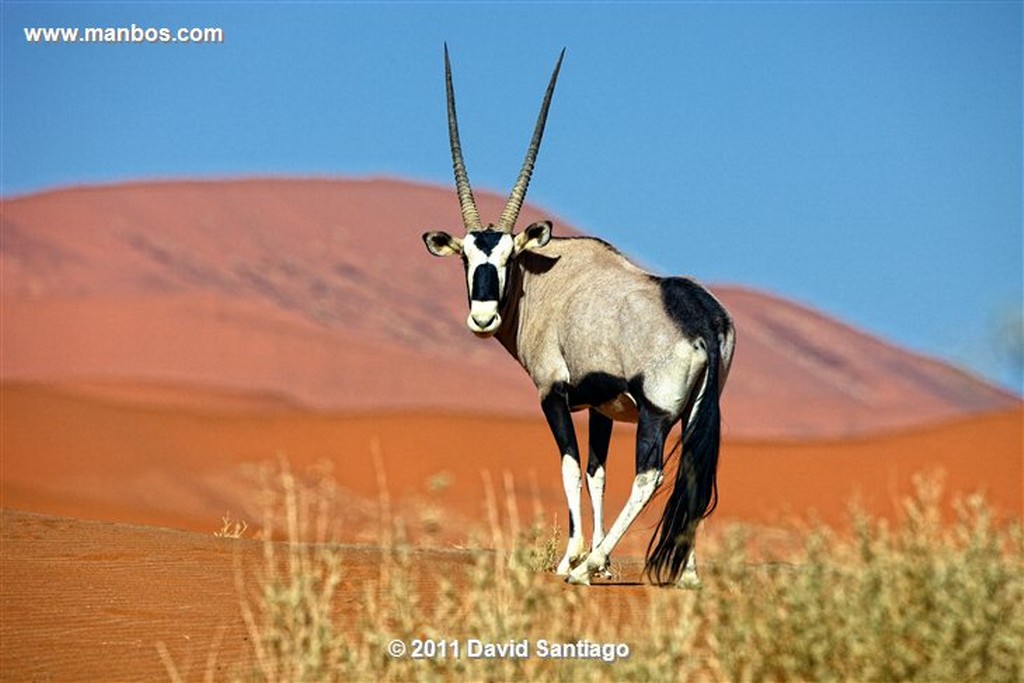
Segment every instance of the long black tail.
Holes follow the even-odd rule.
[[[720,444],[721,420],[719,400],[719,369],[721,354],[717,339],[705,339],[709,356],[704,387],[693,424],[683,427],[682,450],[678,464],[674,485],[660,520],[648,547],[645,573],[656,583],[674,583],[679,577],[692,550],[698,523],[713,511],[717,504],[717,468]]]

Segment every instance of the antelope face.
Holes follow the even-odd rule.
[[[470,331],[481,337],[489,337],[496,333],[502,323],[501,311],[507,300],[509,275],[515,259],[522,252],[542,247],[549,242],[551,234],[551,222],[544,221],[531,225],[522,232],[516,235],[493,228],[471,230],[461,239],[444,232],[435,231],[424,233],[423,238],[429,252],[436,256],[460,255],[465,269],[468,298],[470,311],[466,321]]]
[[[549,107],[565,51],[561,53],[551,76],[523,165],[497,225],[483,226],[478,212],[466,170],[460,143],[450,62],[446,44],[444,58],[449,138],[457,192],[466,234],[461,238],[439,231],[423,233],[423,239],[429,252],[437,256],[460,255],[464,264],[470,311],[466,324],[474,334],[483,337],[493,336],[502,325],[501,312],[504,308],[509,294],[507,287],[516,257],[525,251],[543,247],[551,238],[551,222],[536,222],[517,235],[513,231],[525,197],[542,138]]]

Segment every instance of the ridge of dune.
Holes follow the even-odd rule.
[[[460,226],[458,203],[450,189],[397,180],[256,179],[246,180],[155,182],[64,189],[3,200],[3,338],[2,359],[4,380],[120,386],[161,384],[269,396],[310,410],[458,410],[539,416],[535,391],[525,374],[496,342],[481,342],[464,330],[465,296],[459,264],[438,262],[424,251],[418,235],[427,228]],[[835,438],[926,424],[1019,405],[1019,399],[946,364],[912,354],[804,306],[741,286],[712,287],[736,319],[739,338],[736,360],[724,398],[727,435],[742,438]],[[487,192],[477,192],[482,215],[498,215],[505,199]],[[547,214],[528,205],[521,218],[525,224]],[[556,222],[558,235],[580,234],[573,227]],[[139,391],[136,400],[160,402],[160,395]]]

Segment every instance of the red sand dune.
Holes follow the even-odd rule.
[[[424,228],[461,226],[453,191],[398,181],[254,180],[250,181],[154,183],[63,190],[3,201],[3,369],[5,381],[117,383],[122,389],[137,384],[271,396],[284,403],[315,410],[445,410],[535,417],[538,413],[535,391],[523,372],[496,342],[479,342],[465,328],[465,292],[458,263],[441,263],[427,254],[418,237]],[[1014,398],[949,366],[908,353],[792,302],[738,287],[714,287],[736,319],[740,344],[725,400],[728,435],[740,438],[834,438],[937,422],[958,416],[1013,407]],[[481,213],[497,216],[503,199],[480,192]],[[525,208],[522,223],[544,216],[536,207]],[[558,234],[575,234],[574,229],[556,220]],[[681,274],[701,264],[679,262]]]
[[[535,511],[567,528],[557,454],[527,377],[497,343],[476,341],[463,327],[465,297],[457,264],[433,261],[418,240],[423,228],[459,226],[458,206],[450,190],[393,181],[263,181],[158,183],[67,190],[3,201],[0,432],[0,680],[158,680],[166,676],[154,646],[162,641],[191,678],[201,677],[209,647],[223,630],[219,662],[226,667],[242,658],[247,647],[233,584],[233,554],[259,555],[252,542],[230,543],[211,537],[225,511],[258,527],[261,496],[245,471],[283,455],[297,472],[328,461],[341,488],[335,509],[343,541],[377,543],[381,527],[381,474],[390,508],[416,545],[449,548],[488,528],[487,492],[493,489],[501,517],[507,516],[505,486],[524,523]],[[942,469],[949,493],[984,492],[1001,518],[1022,518],[1024,418],[1019,400],[942,363],[913,355],[807,308],[741,287],[714,287],[737,320],[740,347],[724,398],[725,439],[720,468],[721,503],[708,528],[736,519],[765,527],[792,515],[839,523],[852,496],[872,512],[893,517],[915,473]],[[622,506],[632,478],[632,427],[616,426],[608,470],[608,514]],[[466,556],[425,550],[421,590],[430,593],[438,573],[452,574]],[[618,557],[642,555],[660,507],[660,500],[625,538]],[[380,552],[371,548],[347,555],[346,570],[356,583],[375,572]],[[643,585],[591,592],[611,609],[644,598]],[[485,214],[497,215],[503,200],[483,192],[478,199]],[[542,217],[528,206],[524,222]]]

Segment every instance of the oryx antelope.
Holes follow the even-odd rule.
[[[654,276],[637,267],[609,244],[593,238],[553,238],[550,221],[535,222],[518,234],[514,231],[539,149],[564,50],[553,71],[522,169],[497,224],[483,224],[476,207],[461,150],[448,50],[445,45],[445,72],[449,135],[456,186],[466,233],[461,238],[436,230],[422,235],[429,252],[437,256],[462,256],[469,297],[468,328],[479,337],[496,337],[528,373],[539,391],[541,407],[560,450],[563,482],[569,510],[569,542],[557,571],[573,583],[589,584],[593,575],[609,576],[609,554],[663,481],[664,444],[672,427],[683,419],[680,459],[672,491],[648,548],[645,573],[655,582],[690,586],[698,581],[693,551],[696,526],[716,506],[716,475],[720,435],[719,397],[731,363],[736,335],[727,311],[706,289],[687,278]],[[637,422],[635,476],[628,502],[606,534],[603,514],[604,468],[614,420]],[[580,456],[570,412],[589,409],[589,448],[586,479],[593,510],[593,537],[588,554],[582,529]]]

